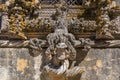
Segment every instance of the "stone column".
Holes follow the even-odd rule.
[[[5,12],[3,15],[2,13],[1,25],[1,31],[8,31],[9,22],[8,21],[8,16]]]
[[[117,6],[120,6],[120,0],[112,0],[116,2]]]

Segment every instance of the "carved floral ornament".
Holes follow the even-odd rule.
[[[96,15],[93,20],[86,20],[83,15],[82,18],[77,18],[73,17],[69,19],[68,20],[68,15],[70,10],[68,5],[67,5],[65,1],[61,0],[61,4],[55,5],[56,10],[54,14],[51,14],[51,17],[47,18],[41,18],[40,16],[40,12],[42,9],[40,2],[37,0],[8,0],[5,5],[0,6],[3,8],[1,8],[3,16],[3,20],[6,20],[6,24],[5,22],[2,27],[1,30],[1,34],[9,33],[13,35],[19,36],[21,40],[16,40],[12,41],[8,40],[1,40],[0,43],[0,47],[29,47],[39,52],[40,53],[43,51],[44,47],[48,47],[47,48],[44,53],[45,57],[45,59],[43,69],[43,73],[47,73],[50,76],[54,74],[57,75],[74,76],[78,74],[80,74],[85,71],[76,63],[76,55],[78,54],[76,50],[76,47],[84,47],[85,50],[89,50],[92,47],[120,47],[120,41],[118,40],[110,40],[115,38],[114,34],[118,34],[119,36],[120,16],[116,15],[112,20],[109,14],[110,10],[114,12],[119,13],[120,9],[114,5],[110,5],[114,3],[110,0],[101,1],[103,0],[96,1],[98,0],[93,0],[94,2],[87,0],[90,2],[85,2],[83,6],[87,10],[90,5],[94,4],[95,5],[91,7],[94,7]],[[38,37],[34,38],[28,38],[26,34],[27,32],[32,31],[43,32],[44,35],[44,29],[48,34],[45,41],[43,38]],[[79,36],[87,31],[93,31],[88,33],[90,33],[94,32],[94,36],[90,37],[82,37],[82,38],[78,36],[76,40],[75,36],[71,33],[79,33]],[[4,26],[6,26],[6,28],[3,27]],[[102,40],[102,41],[99,40],[103,39]]]
[[[2,10],[2,17],[1,32],[6,33],[7,31],[7,33],[15,35],[21,38],[22,39],[28,39],[27,33],[30,32],[40,32],[49,33],[53,32],[57,22],[57,16],[61,13],[59,9],[59,7],[63,5],[67,7],[62,7],[63,10],[66,9],[66,13],[62,13],[67,15],[62,17],[67,17],[66,19],[67,22],[66,22],[68,30],[69,31],[75,34],[78,33],[78,34],[88,32],[95,32],[96,34],[96,39],[112,39],[114,38],[113,34],[115,34],[119,32],[118,30],[119,24],[120,20],[119,22],[120,17],[119,16],[120,9],[117,5],[116,7],[115,1],[107,0],[104,1],[100,0],[96,0],[90,1],[92,0],[84,1],[83,2],[82,7],[83,7],[85,11],[81,15],[80,10],[78,14],[74,14],[76,7],[73,11],[70,8],[71,5],[68,5],[65,1],[67,0],[60,0],[60,3],[62,4],[54,4],[54,8],[56,9],[56,13],[54,15],[54,12],[51,14],[49,10],[47,14],[45,15],[49,15],[48,14],[52,15],[50,16],[47,18],[41,18],[45,16],[40,17],[42,16],[40,15],[46,14],[42,12],[44,11],[44,8],[38,0],[9,0],[4,4],[0,5],[0,9]],[[72,15],[78,15],[78,18],[72,17],[69,20],[68,16],[71,14]],[[87,14],[90,14],[88,17]],[[116,15],[112,15],[112,13],[114,14]],[[87,20],[86,18],[87,15]],[[71,7],[73,8],[75,7]],[[94,6],[91,6],[92,5]],[[92,17],[89,17],[90,16]]]

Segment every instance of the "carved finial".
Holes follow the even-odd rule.
[[[98,8],[98,14],[97,12],[98,17],[97,20],[98,26],[96,38],[99,39],[111,39],[115,38],[113,37],[111,32],[110,29],[110,23],[111,25],[110,18],[108,12],[111,8],[110,9],[109,3],[110,5],[111,0],[108,0],[104,1],[102,4],[101,2],[102,6],[101,4]],[[104,5],[105,3],[107,5]],[[104,3],[104,4],[103,4],[103,3]]]

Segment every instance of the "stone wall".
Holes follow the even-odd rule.
[[[81,75],[81,79],[80,78],[80,76],[79,76],[75,78],[70,78],[69,80],[116,80],[120,80],[120,49],[118,48],[108,48],[110,49],[106,48],[108,49],[91,49],[91,50],[87,52],[83,50],[77,49],[78,54],[77,58],[77,62],[79,63],[81,67],[85,69],[85,72]],[[41,54],[37,55],[33,55],[29,49],[25,48],[0,48],[0,80],[42,80],[40,74],[41,74],[40,69],[43,60]],[[45,80],[44,77],[43,80]]]
[[[113,0],[116,1],[117,5],[119,5],[120,7],[120,0]]]

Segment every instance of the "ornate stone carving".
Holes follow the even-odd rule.
[[[120,42],[119,40],[115,41],[104,40],[95,40],[98,39],[112,39],[114,38],[113,34],[118,32],[119,23],[120,23],[119,17],[116,18],[111,20],[109,14],[108,14],[111,9],[110,4],[111,0],[99,1],[95,0],[91,2],[89,1],[91,0],[86,1],[84,5],[91,8],[90,5],[95,4],[91,7],[96,9],[95,10],[97,17],[97,21],[93,20],[86,20],[84,17],[80,18],[74,18],[69,19],[68,16],[69,11],[69,7],[64,0],[60,0],[60,4],[55,4],[54,7],[56,10],[55,14],[52,14],[51,17],[47,18],[43,18],[43,19],[39,17],[40,4],[39,4],[38,0],[20,0],[22,1],[16,0],[8,0],[4,6],[6,9],[3,11],[9,14],[6,14],[8,18],[9,25],[7,25],[8,31],[8,32],[16,34],[16,35],[21,37],[23,40],[7,40],[5,41],[1,40],[0,43],[0,47],[18,47],[16,48],[22,47],[26,47],[34,50],[39,52],[39,53],[43,52],[42,56],[44,59],[42,67],[43,71],[41,71],[53,80],[57,80],[56,79],[55,77],[59,77],[64,76],[65,78],[82,74],[83,71],[84,73],[84,69],[81,68],[77,62],[76,58],[78,53],[77,52],[76,47],[79,48],[84,48],[85,51],[87,51],[92,47],[116,47],[114,46],[120,47]],[[30,31],[44,32],[48,32],[46,37],[39,37],[33,38],[29,37],[29,39],[25,33]],[[87,37],[85,38],[81,38],[81,36],[78,36],[76,40],[74,34],[80,35],[81,33],[85,33],[87,30],[89,33],[93,33],[92,37],[87,35]],[[7,18],[4,15],[3,19]],[[103,3],[104,4],[106,5],[104,7]],[[41,39],[46,39],[47,40],[43,40]],[[28,39],[29,40],[24,40],[26,39]]]
[[[37,0],[28,0],[30,1],[24,0],[20,0],[22,1],[16,0],[8,0],[4,6],[6,7],[6,9],[2,8],[7,14],[8,18],[9,25],[7,25],[9,29],[8,28],[8,32],[15,34],[19,36],[24,39],[28,39],[27,38],[24,33],[24,28],[25,30],[26,26],[28,26],[29,22],[30,21],[34,19],[35,19],[35,18],[38,14],[39,10],[38,12],[39,8],[39,1]],[[5,26],[5,25],[6,24],[2,25]]]
[[[31,39],[30,38],[29,45],[32,49],[34,49],[40,51],[42,50],[42,46],[46,44],[46,41],[44,40],[39,39],[35,38]]]
[[[43,42],[40,41],[40,44],[37,45],[37,44],[35,44],[33,43],[32,45],[30,40],[13,40],[15,41],[9,40],[0,40],[0,47],[2,48],[6,48],[4,47],[9,48],[22,48],[20,47],[25,48],[31,48],[37,51],[40,51],[41,53],[41,49],[42,47],[43,50],[45,47],[48,47],[47,42],[44,40],[42,40]],[[84,47],[83,51],[84,50],[88,50],[95,47],[103,48],[101,47],[107,48],[112,47],[110,48],[116,47],[120,47],[120,40],[104,40],[106,41],[100,40],[96,41],[87,39],[83,39],[82,37],[82,39],[80,38],[81,45],[79,46],[74,47],[77,48],[83,48]],[[40,49],[40,47],[36,47],[37,46],[38,46],[39,45],[41,46],[41,47]],[[36,45],[35,47],[32,47],[30,46],[33,46]]]
[[[17,41],[19,40],[16,41],[14,40],[15,41],[9,40],[0,40],[0,46],[1,48],[4,47],[2,48],[6,47],[11,48],[16,47],[17,48],[24,47],[28,47],[29,45],[29,40],[24,41],[22,40]]]
[[[111,21],[110,23],[110,18],[108,14],[110,9],[114,7],[115,7],[117,6],[112,6],[111,8],[110,2],[111,4],[111,0],[105,0],[107,1],[102,1],[97,4],[99,4],[97,12],[98,18],[97,19],[97,23],[98,25],[96,38],[99,39],[113,39],[114,38],[110,29]],[[116,31],[117,31],[117,30],[116,29]]]
[[[53,32],[56,21],[53,21],[50,17],[48,18],[41,18],[41,13],[45,14],[44,13],[40,11],[43,10],[44,12],[44,10],[40,4],[39,1],[36,0],[32,1],[24,1],[26,0],[21,1],[13,0],[8,0],[6,3],[6,4],[1,5],[0,8],[1,9],[3,10],[3,14],[2,18],[3,18],[1,31],[4,32],[8,32],[14,34],[19,36],[17,37],[21,37],[21,39],[27,39],[28,37],[26,33],[31,32],[39,32],[44,33],[42,32],[49,34],[47,33]],[[118,33],[118,27],[116,26],[113,27],[113,25],[116,25],[115,21],[110,19],[110,17],[108,13],[110,13],[109,11],[113,10],[113,12],[117,12],[118,13],[120,11],[118,7],[115,6],[115,2],[111,1],[99,1],[93,0],[95,1],[88,2],[90,1],[86,2],[83,1],[84,4],[83,5],[84,9],[82,8],[84,10],[88,10],[88,8],[94,9],[93,12],[97,14],[94,14],[97,15],[97,20],[94,19],[96,19],[94,15],[93,17],[94,17],[93,20],[88,20],[84,19],[84,15],[82,18],[78,19],[73,17],[71,20],[71,18],[69,19],[67,14],[66,16],[65,23],[68,21],[69,22],[67,28],[68,26],[68,31],[69,31],[75,34],[79,34],[87,32],[92,32],[96,33],[96,38],[99,39],[108,38],[112,38],[114,37],[113,34],[116,33],[114,34]],[[57,7],[62,6],[59,4],[55,4],[54,6],[54,10],[51,9],[51,13],[48,14],[53,16],[52,17],[52,18],[57,19],[56,17],[57,13],[54,15],[52,15],[52,14]],[[69,4],[61,0],[62,4],[67,6],[68,7],[64,7],[63,10],[66,9],[68,10],[65,10],[69,13],[68,9],[71,9]],[[88,3],[94,6],[90,6],[86,7],[84,6]],[[58,14],[60,11],[58,8],[57,10]],[[57,22],[63,21],[61,18],[61,20]],[[18,3],[22,3],[20,4],[18,6]],[[108,26],[108,28],[106,27],[105,29],[105,26]],[[102,4],[106,4],[105,6]],[[15,6],[10,6],[13,5]],[[82,14],[84,13],[83,11]],[[98,3],[98,7],[97,5]],[[75,12],[77,12],[76,10]],[[76,13],[75,15],[77,15]],[[65,17],[64,15],[63,17]],[[7,18],[8,16],[8,20]],[[107,22],[106,20],[107,18]],[[119,22],[118,20],[117,22]],[[114,31],[113,30],[114,27]]]
[[[115,19],[111,20],[110,24],[110,28],[109,28],[111,32],[111,33],[116,34],[120,32],[120,27],[119,29],[120,23],[120,16],[117,16]]]
[[[43,72],[47,74],[48,74],[49,78],[50,77],[57,75],[55,76],[67,75],[64,77],[72,76],[76,76],[74,75],[81,74],[83,72],[83,68],[82,70],[77,64],[76,66],[76,57],[77,53],[75,49],[76,46],[80,46],[81,44],[81,42],[80,41],[75,39],[74,35],[68,32],[68,22],[66,21],[67,11],[67,6],[66,8],[65,4],[62,4],[61,6],[60,4],[56,12],[59,10],[59,15],[55,16],[57,17],[57,20],[54,22],[56,22],[55,27],[54,33],[52,33],[48,34],[47,38],[48,46],[47,50],[45,52],[45,63],[44,61],[45,65],[43,67]],[[38,47],[39,49],[39,43],[36,43]],[[38,40],[37,38],[37,42],[39,42]],[[54,77],[53,80],[55,80]],[[36,45],[35,48],[36,50]]]
[[[113,38],[112,34],[111,34],[109,29],[110,23],[110,21],[107,10],[102,10],[101,15],[98,17],[100,17],[99,22],[100,20],[99,24],[99,27],[97,32],[97,36],[95,37],[100,38],[104,38],[107,39],[105,38],[110,39],[108,38]],[[105,9],[105,8],[104,7],[104,9]]]
[[[92,20],[85,20],[84,18],[76,19],[73,18],[69,20],[69,28],[70,32],[77,33],[81,32],[82,33],[87,31],[90,32],[95,31],[97,26],[96,21]]]
[[[60,7],[60,16],[58,16],[58,18],[56,22],[56,25],[54,33],[50,33],[47,37],[47,39],[49,46],[45,52],[45,64],[43,68],[44,72],[48,74],[48,76],[53,76],[50,74],[55,74],[53,75],[57,74],[57,76],[60,75],[67,74],[65,75],[70,76],[69,74],[71,68],[75,66],[75,62],[74,61],[76,57],[76,51],[74,47],[72,46],[75,46],[79,44],[80,44],[80,42],[76,40],[74,36],[72,34],[68,33],[66,21],[65,22],[66,15],[65,11],[61,10],[62,7]],[[77,71],[72,75],[75,75],[79,73],[80,73],[80,67],[75,67],[74,70],[71,70],[73,72],[75,70]]]

